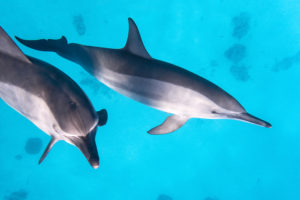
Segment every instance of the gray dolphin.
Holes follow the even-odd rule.
[[[99,158],[95,141],[97,126],[105,125],[107,118],[106,109],[96,112],[88,98],[78,85],[74,81],[61,71],[49,64],[31,57],[26,57],[0,26],[0,98],[14,109],[27,118],[44,132],[51,136],[51,140],[40,159],[39,163],[41,163],[47,155],[50,150],[57,141],[63,140],[79,148],[94,169],[99,167]]]
[[[129,17],[129,32],[127,42],[124,48],[118,49],[114,49],[95,47],[76,44],[69,44],[64,36],[58,40],[25,40],[17,38],[21,43],[36,50],[49,51],[53,51],[60,55],[81,65],[91,74],[104,84],[124,95],[154,108],[173,114],[166,119],[162,124],[147,132],[151,134],[163,134],[173,132],[182,126],[189,118],[228,119],[233,119],[245,121],[267,127],[271,127],[271,124],[248,114],[238,101],[218,86],[207,80],[189,71],[169,63],[152,58],[146,50],[144,46],[137,27],[133,20]]]

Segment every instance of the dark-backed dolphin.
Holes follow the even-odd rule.
[[[25,56],[21,51],[0,26],[0,98],[9,105],[32,122],[43,131],[51,136],[51,140],[40,159],[39,163],[41,163],[55,143],[61,139],[79,148],[93,168],[99,167],[99,158],[95,141],[97,126],[105,125],[107,118],[106,109],[96,112],[88,98],[78,85],[74,81],[61,71],[49,64],[31,57]]]
[[[17,38],[23,44],[34,49],[45,51],[53,51],[60,55],[81,65],[91,74],[104,84],[124,95],[157,109],[173,114],[166,119],[162,124],[150,130],[149,134],[161,134],[173,132],[182,126],[189,118],[228,119],[233,119],[245,121],[267,127],[272,125],[247,113],[240,103],[229,94],[219,87],[211,82],[189,71],[169,63],[152,58],[146,50],[144,46],[137,27],[133,20],[129,17],[129,32],[127,42],[124,48],[118,49],[113,49],[81,45],[72,43],[69,45],[65,37],[58,40],[25,40]]]

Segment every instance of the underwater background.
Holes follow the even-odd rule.
[[[100,167],[96,170],[91,167],[78,149],[64,142],[57,143],[42,164],[38,166],[38,160],[51,138],[1,100],[0,105],[0,199],[9,200],[91,199],[112,200],[268,200],[300,200],[300,133],[298,128],[300,116],[300,0],[265,0],[261,1],[227,0],[198,0],[172,1],[146,0],[140,1],[76,0],[70,1],[48,0],[35,1],[31,0],[0,0],[0,24],[11,37],[17,36],[27,39],[51,38],[56,40],[64,34],[69,42],[112,48],[122,48],[125,44],[128,32],[128,17],[132,17],[137,25],[146,48],[152,57],[175,64],[193,72],[217,84],[232,95],[252,114],[271,123],[273,127],[269,129],[239,121],[194,119],[189,120],[182,128],[171,134],[157,136],[147,134],[147,131],[163,122],[167,114],[134,101],[111,90],[91,76],[78,65],[60,57],[54,53],[35,51],[16,43],[26,54],[43,60],[52,64],[65,72],[81,86],[90,98],[96,110],[106,108],[108,112],[108,124],[98,129],[96,140],[100,158]]]

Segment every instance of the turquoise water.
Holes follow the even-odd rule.
[[[60,38],[63,34],[71,42],[103,47],[118,48],[123,47],[126,41],[128,29],[127,17],[132,17],[138,26],[146,48],[152,57],[178,65],[212,81],[233,95],[252,114],[271,122],[274,128],[269,129],[233,120],[211,120],[193,119],[189,121],[179,130],[171,134],[156,136],[147,134],[148,130],[158,125],[166,118],[167,114],[136,102],[113,91],[100,83],[76,64],[66,60],[53,53],[35,51],[18,44],[25,53],[51,63],[68,74],[85,90],[97,111],[106,107],[109,117],[107,125],[98,129],[96,140],[100,158],[100,167],[96,170],[91,167],[78,149],[64,142],[57,143],[42,164],[38,166],[38,160],[51,138],[0,100],[0,199],[9,200],[62,199],[141,200],[292,200],[300,199],[300,136],[298,128],[300,92],[299,86],[300,64],[300,2],[296,0],[232,1],[219,0],[187,1],[66,1],[50,0],[46,1],[0,0],[0,24],[10,36],[18,36],[28,39],[51,38]]]

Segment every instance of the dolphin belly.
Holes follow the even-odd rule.
[[[192,117],[203,118],[215,118],[211,114],[211,110],[218,109],[220,107],[205,96],[197,92],[187,88],[167,82],[148,78],[133,76],[119,73],[106,69],[105,69],[100,72],[96,74],[97,79],[102,82],[109,87],[126,96],[152,107],[163,111],[169,113],[186,116]]]
[[[0,97],[9,105],[21,114],[27,118],[31,121],[38,127],[42,130],[49,135],[52,135],[60,131],[58,129],[58,124],[45,101],[41,98],[17,86],[2,82],[0,82]]]

